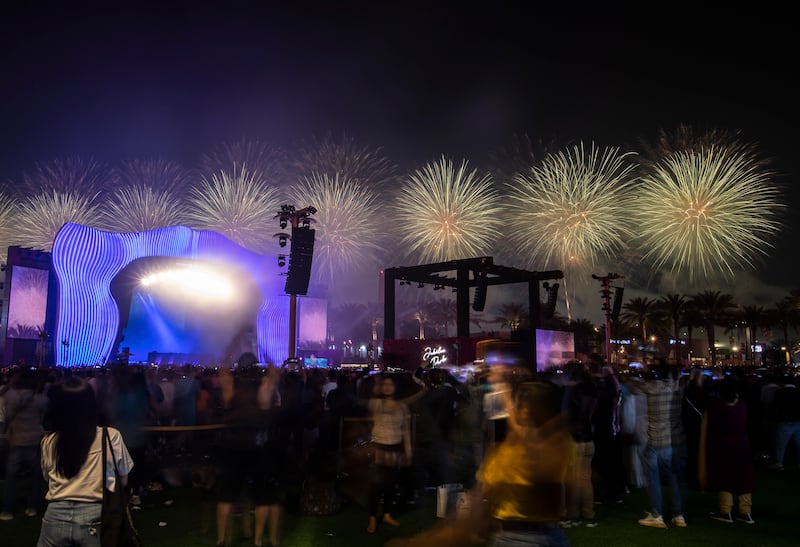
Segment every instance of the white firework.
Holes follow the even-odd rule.
[[[302,180],[315,174],[328,176],[332,178],[338,174],[363,185],[385,188],[397,181],[397,168],[383,153],[381,148],[374,148],[359,143],[345,134],[338,141],[330,135],[322,139],[313,139],[308,143],[302,141],[290,161],[291,169],[295,179]]]
[[[299,207],[313,206],[317,211],[313,216],[314,223],[311,227],[315,230],[315,240],[312,264],[312,273],[315,279],[325,282],[332,282],[339,276],[354,270],[370,267],[376,268],[378,254],[383,248],[380,237],[383,221],[377,202],[377,195],[362,184],[343,175],[313,174],[290,191],[292,201]]]
[[[0,193],[0,263],[6,264],[7,260],[7,251],[8,247],[17,244],[17,228],[16,219],[18,211],[18,205],[16,201],[12,196],[5,193]]]
[[[592,143],[588,148],[582,142],[565,151],[550,154],[526,172],[518,174],[509,185],[509,220],[510,235],[518,255],[526,258],[526,266],[536,269],[580,270],[585,273],[595,266],[599,258],[611,256],[614,251],[622,247],[632,236],[629,219],[631,211],[630,194],[634,164],[628,160],[632,153],[621,153],[618,148],[600,149]]]
[[[118,189],[107,201],[102,203],[100,224],[108,231],[121,232],[132,232],[147,231],[163,227],[187,224],[189,220],[182,200],[179,195],[168,190],[158,189],[148,185],[140,183]]]
[[[259,140],[240,139],[242,140],[221,143],[210,153],[202,157],[200,168],[202,173],[207,175],[224,171],[231,172],[243,167],[252,173],[258,173],[260,177],[274,186],[280,186],[286,183],[286,172],[288,168],[288,159],[286,153],[283,149]]]
[[[63,195],[76,196],[81,195],[89,197],[93,200],[112,190],[116,187],[118,180],[115,172],[104,164],[91,158],[86,159],[75,157],[59,158],[46,162],[36,163],[31,171],[24,173],[20,191],[23,196],[57,193]]]
[[[409,176],[402,185],[394,202],[397,222],[396,231],[400,238],[401,246],[424,262],[437,262],[491,255],[492,244],[500,235],[500,198],[492,186],[492,178],[487,175],[480,175],[476,169],[469,170],[466,159],[457,167],[443,156],[439,161],[429,163]]]
[[[783,228],[778,215],[785,206],[781,201],[782,193],[774,181],[775,173],[768,169],[765,162],[757,158],[752,147],[720,145],[673,153],[654,165],[642,178],[637,193],[637,206],[633,210],[640,236],[637,242],[645,261],[655,269],[666,269],[691,283],[705,282],[722,278],[732,279],[737,272],[752,268],[756,257],[763,256],[771,245],[769,240]]]
[[[189,209],[187,213],[187,219],[191,226],[197,229],[216,231],[237,243],[255,252],[260,252],[268,248],[274,229],[274,217],[280,206],[279,191],[271,185],[257,172],[252,172],[243,167],[233,171],[223,171],[213,174],[209,177],[203,176],[199,184],[191,189],[189,197]]]
[[[31,196],[25,199],[20,203],[19,212],[15,219],[16,229],[15,240],[19,246],[50,252],[56,235],[63,225],[69,222],[97,228],[102,228],[95,223],[99,217],[99,206],[95,200],[95,196],[71,193],[64,193],[52,190],[50,192]]]

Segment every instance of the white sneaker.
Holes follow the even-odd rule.
[[[0,521],[9,521],[14,519],[14,518],[13,514],[5,512],[1,513],[0,514]]]
[[[667,528],[662,516],[653,516],[651,513],[647,512],[646,517],[638,520],[638,524],[645,526],[659,528],[663,529]]]
[[[682,528],[687,527],[687,524],[683,515],[679,515],[674,517],[671,519],[672,524],[678,527]]]
[[[27,508],[25,511],[25,516],[28,517],[33,517],[37,515],[37,511],[35,509],[31,508]]]

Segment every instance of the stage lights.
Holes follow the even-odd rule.
[[[278,266],[282,268],[286,265],[286,256],[284,255],[279,255],[278,258]]]

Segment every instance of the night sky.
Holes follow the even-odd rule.
[[[788,223],[796,200],[797,91],[793,17],[758,3],[736,14],[730,4],[716,10],[678,3],[605,7],[569,3],[544,9],[537,2],[378,2],[161,2],[69,2],[66,8],[39,2],[20,2],[22,8],[4,4],[0,18],[0,140],[0,179],[15,181],[36,162],[74,154],[113,162],[142,157],[162,157],[192,166],[218,143],[245,138],[262,140],[288,148],[299,139],[345,133],[363,143],[379,147],[402,168],[415,168],[444,154],[479,164],[518,134],[562,144],[580,140],[615,146],[632,146],[682,122],[695,128],[740,131],[742,140],[755,143],[785,176]],[[797,261],[790,245],[797,232],[789,227],[759,276],[769,283],[796,285],[791,268]]]

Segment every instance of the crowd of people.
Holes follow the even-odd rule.
[[[373,373],[357,370],[262,366],[252,354],[244,354],[232,365],[213,368],[122,365],[99,368],[11,367],[2,372],[0,415],[4,481],[1,521],[44,513],[40,545],[50,545],[66,533],[95,541],[100,491],[100,431],[107,426],[133,505],[153,491],[175,483],[168,464],[182,461],[191,467],[190,484],[205,490],[215,509],[217,545],[229,543],[231,515],[242,507],[252,512],[252,544],[280,545],[283,511],[333,512],[343,497],[359,501],[364,508],[365,533],[373,534],[379,526],[397,526],[403,504],[428,503],[428,489],[458,483],[470,494],[473,525],[428,531],[455,542],[490,537],[493,545],[510,545],[531,534],[543,545],[567,545],[562,528],[598,525],[597,505],[620,502],[632,488],[646,488],[650,504],[639,524],[659,528],[688,526],[685,504],[688,488],[719,492],[719,507],[709,508],[712,519],[753,524],[754,462],[769,460],[772,469],[782,470],[790,442],[800,455],[800,398],[793,376],[748,374],[742,367],[710,375],[708,370],[683,371],[661,359],[643,370],[613,370],[598,355],[538,374],[522,365],[496,365],[461,378],[446,369],[419,367],[413,371]],[[19,484],[26,484],[25,507],[17,507]],[[94,418],[71,419],[74,409]]]

